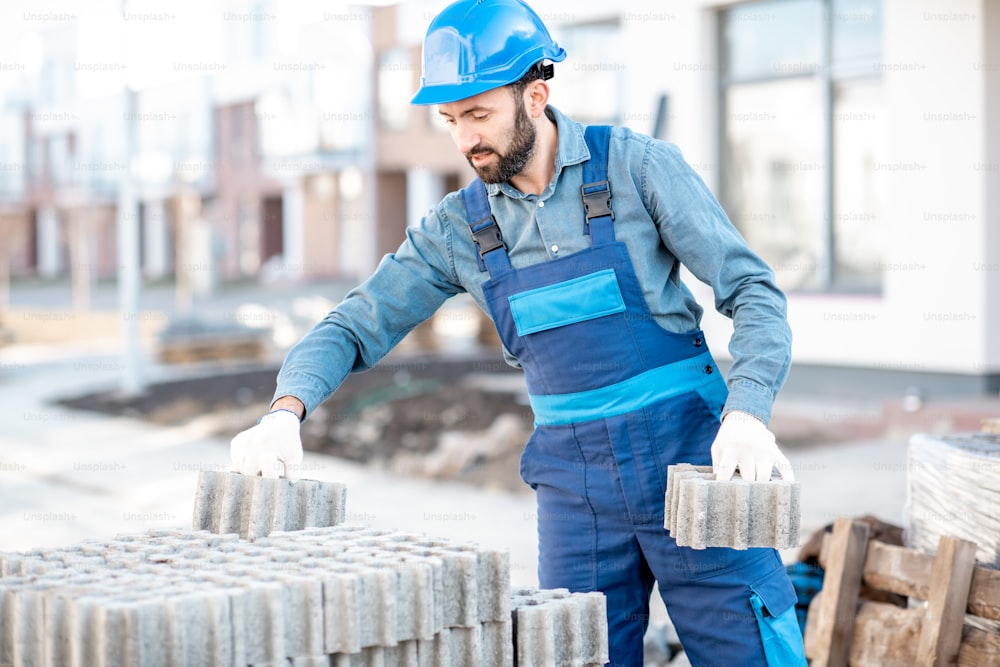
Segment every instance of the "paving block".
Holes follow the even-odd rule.
[[[606,598],[601,592],[571,593],[565,589],[526,589],[516,589],[511,595],[514,664],[520,667],[577,667],[606,664],[609,655]]]
[[[482,654],[482,630],[480,624],[473,627],[462,627],[450,628],[447,634],[447,640],[449,644],[448,650],[450,659],[450,664],[454,666],[463,665],[479,665]]]
[[[267,535],[274,531],[297,530],[308,527],[325,527],[342,523],[346,515],[346,488],[343,484],[309,480],[270,479],[257,476],[246,476],[238,473],[201,470],[198,477],[193,514],[193,529],[220,533],[238,533],[242,539],[253,540]]]
[[[676,540],[678,545],[699,549],[710,547],[725,547],[739,549],[754,547],[790,548],[798,545],[801,516],[799,483],[779,479],[763,482],[747,482],[736,474],[733,479],[725,482],[716,481],[711,466],[696,466],[688,464],[676,464],[668,467],[664,526]]]
[[[481,624],[481,658],[477,664],[487,667],[507,667],[513,665],[513,624],[511,620],[500,622],[486,621]]]

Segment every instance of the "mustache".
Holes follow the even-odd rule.
[[[468,159],[476,155],[483,155],[493,153],[493,149],[483,146],[479,145],[471,149],[465,154]]]

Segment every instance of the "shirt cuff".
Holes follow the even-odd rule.
[[[761,420],[765,425],[769,425],[774,398],[773,392],[762,384],[746,379],[738,379],[731,382],[729,388],[729,394],[722,413],[723,418],[730,412],[738,410],[745,412]]]
[[[288,373],[279,375],[276,388],[270,404],[284,396],[292,396],[299,399],[305,407],[305,412],[302,421],[317,407],[328,398],[331,392],[327,388],[316,382],[310,374]]]

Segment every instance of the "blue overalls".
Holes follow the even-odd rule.
[[[728,390],[699,330],[677,335],[664,329],[653,319],[631,264],[625,244],[615,240],[607,166],[610,127],[589,127],[585,134],[591,157],[584,165],[583,197],[585,214],[581,232],[591,236],[591,247],[567,256],[514,270],[489,207],[485,186],[478,179],[463,191],[471,231],[479,249],[480,267],[491,276],[481,286],[503,344],[522,364],[536,424],[521,460],[521,477],[537,491],[540,586],[602,592],[607,596],[611,664],[630,667],[643,665],[643,637],[648,623],[649,597],[656,581],[692,665],[806,665],[794,609],[795,595],[776,550],[692,549],[678,546],[665,530],[663,512],[667,466],[681,461],[706,466]]]

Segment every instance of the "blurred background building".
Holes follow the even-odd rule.
[[[796,367],[822,372],[798,376],[820,384],[871,370],[902,385],[927,378],[973,393],[996,393],[1000,388],[1000,3],[990,0],[629,0],[623,3],[538,0],[532,3],[570,57],[555,68],[553,104],[583,122],[619,123],[678,144],[753,247],[771,264],[788,296]],[[420,77],[420,38],[445,0],[383,2],[90,0],[86,2],[4,3],[0,27],[0,305],[6,302],[12,280],[68,280],[85,302],[88,284],[115,279],[135,261],[144,281],[176,283],[180,301],[232,282],[364,277],[431,205],[473,175],[432,109],[408,105]],[[724,358],[729,323],[712,312],[711,290],[691,282],[708,311],[705,327]]]

